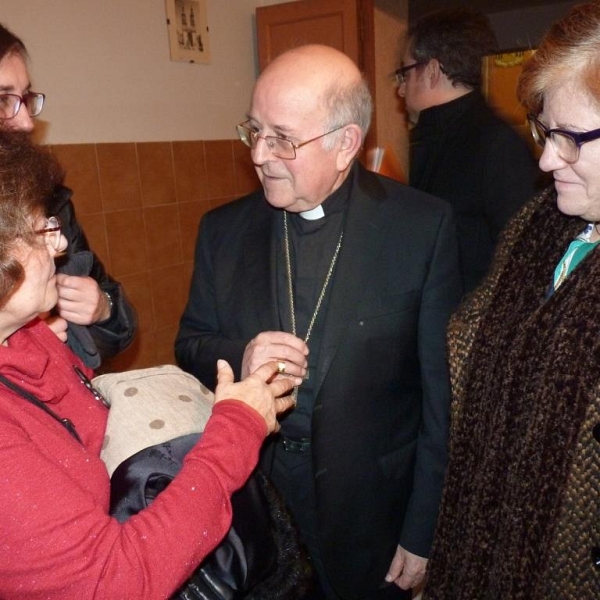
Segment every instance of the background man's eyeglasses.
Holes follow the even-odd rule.
[[[401,67],[394,72],[394,75],[397,85],[400,86],[406,83],[407,75],[408,72],[413,69],[426,63],[416,62],[409,65]]]
[[[336,131],[347,125],[341,125],[327,132],[309,140],[297,144],[286,138],[275,136],[260,136],[257,132],[246,125],[247,121],[236,126],[237,133],[241,141],[251,149],[255,149],[260,139],[264,140],[272,154],[278,158],[286,160],[292,160],[296,158],[296,150],[304,146]]]
[[[25,106],[30,117],[38,116],[42,110],[45,98],[44,94],[33,92],[28,92],[23,96],[12,94],[4,94],[0,93],[0,120],[6,120],[14,118],[18,113],[22,104]]]
[[[58,252],[61,245],[61,223],[59,218],[55,216],[47,217],[44,228],[34,231],[35,234],[45,236],[45,241],[50,244],[53,249]]]
[[[597,129],[585,132],[574,132],[559,128],[549,129],[535,117],[529,114],[528,119],[532,135],[534,140],[540,147],[544,148],[547,140],[549,139],[555,152],[566,162],[572,164],[578,161],[581,146],[585,143],[600,139],[600,129]]]

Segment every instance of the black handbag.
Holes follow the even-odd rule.
[[[264,475],[257,469],[244,486],[232,496],[233,521],[230,529],[221,543],[200,565],[181,589],[173,596],[173,600],[250,600],[301,599],[306,591],[311,572],[305,556],[301,550],[296,531],[279,495]],[[167,487],[181,467],[185,455],[195,445],[201,434],[196,433],[183,436],[143,449],[121,463],[111,476],[111,502],[110,513],[121,522],[150,505],[157,495]]]

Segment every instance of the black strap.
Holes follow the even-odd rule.
[[[4,376],[0,374],[0,383],[3,383],[7,387],[44,411],[63,426],[80,444],[82,441],[77,432],[73,423],[67,418],[61,418],[44,403],[35,396],[9,380]]]

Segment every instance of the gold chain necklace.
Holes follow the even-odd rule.
[[[289,238],[287,216],[287,212],[284,210],[284,241],[286,265],[288,290],[292,329],[292,334],[297,336],[292,275]],[[326,276],[305,336],[303,341],[307,344],[317,317],[329,283],[333,273],[341,246],[343,237],[343,230],[342,230],[336,247]],[[293,394],[295,399],[297,395],[297,388],[294,388]]]

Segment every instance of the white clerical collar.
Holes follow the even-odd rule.
[[[324,211],[322,205],[318,205],[318,206],[310,210],[299,213],[301,217],[307,220],[317,220],[324,217]]]

